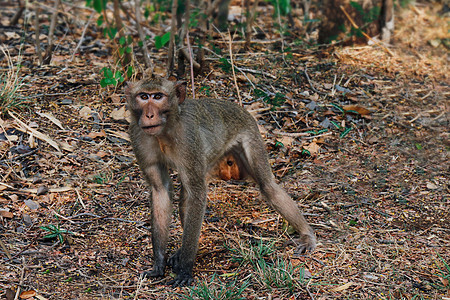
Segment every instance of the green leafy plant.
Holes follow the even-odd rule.
[[[254,92],[254,93],[257,98],[260,98],[265,102],[273,106],[272,110],[273,109],[274,109],[281,106],[286,100],[286,96],[282,94],[277,92],[278,93],[268,93],[260,89],[256,88],[255,87]]]
[[[111,174],[104,173],[101,173],[94,175],[92,179],[95,183],[100,184],[104,184],[112,180],[113,178],[113,174],[109,173]]]
[[[248,281],[238,284],[236,280],[228,282],[224,282],[215,276],[217,275],[215,273],[209,282],[204,281],[200,283],[196,286],[190,288],[189,295],[180,295],[181,299],[192,300],[202,299],[207,300],[242,300],[246,299],[242,294],[244,290],[248,287],[249,283]]]
[[[201,88],[200,86],[199,93],[203,93],[207,96],[210,96],[211,95],[210,86],[202,86]]]
[[[102,70],[104,76],[101,80],[100,83],[101,87],[105,87],[109,85],[117,86],[117,85],[125,80],[122,73],[118,70],[114,72],[108,67],[104,67]]]
[[[43,226],[38,227],[50,233],[44,236],[43,239],[51,239],[58,238],[58,240],[62,245],[64,241],[63,233],[64,234],[66,233],[70,234],[74,234],[74,233],[68,230],[64,229],[60,229],[60,227],[59,225],[57,226],[50,224],[51,225]]]
[[[278,15],[285,16],[289,14],[291,10],[290,0],[270,0],[270,2],[274,7],[275,8],[274,17],[277,17]]]
[[[230,73],[232,69],[231,70],[232,66],[231,64],[227,59],[223,57],[219,59],[220,64],[220,68],[226,73]]]
[[[170,40],[170,32],[168,32],[161,36],[156,36],[155,39],[155,47],[156,49],[160,49],[166,45]]]

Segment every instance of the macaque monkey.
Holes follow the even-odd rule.
[[[240,180],[245,178],[245,176],[241,171],[239,166],[236,160],[233,156],[234,155],[227,155],[217,164],[216,168],[212,171],[212,175],[226,181],[233,179],[234,180]]]
[[[193,267],[198,247],[198,243],[207,200],[207,174],[225,157],[231,155],[237,160],[243,171],[255,180],[260,188],[263,198],[289,222],[300,235],[297,252],[313,251],[316,244],[315,236],[296,204],[280,186],[276,183],[269,164],[264,143],[254,119],[246,110],[232,102],[214,99],[186,99],[186,84],[158,77],[129,84],[126,90],[129,108],[131,112],[130,137],[137,161],[144,176],[151,188],[152,196],[152,239],[154,258],[153,270],[143,273],[151,277],[163,276],[167,265],[177,274],[175,279],[168,283],[175,287],[189,285],[193,282]],[[183,232],[181,248],[168,260],[166,254],[172,210],[171,200],[173,192],[172,184],[168,171],[169,167],[177,168],[182,185],[179,204],[180,216]]]

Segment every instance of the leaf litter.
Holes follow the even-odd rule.
[[[319,243],[315,253],[299,256],[294,255],[294,248],[281,218],[260,200],[257,188],[252,182],[211,180],[208,197],[209,203],[201,236],[198,256],[194,271],[198,282],[210,282],[213,274],[236,280],[244,286],[244,296],[250,300],[261,297],[310,299],[349,298],[442,299],[449,296],[450,229],[449,202],[448,70],[444,46],[426,43],[442,37],[440,31],[433,32],[430,24],[437,20],[434,6],[430,5],[400,12],[394,43],[394,58],[371,46],[309,50],[293,48],[291,59],[263,43],[254,45],[252,53],[239,53],[236,62],[247,76],[237,76],[243,101],[256,118],[264,136],[275,176],[296,201],[315,230]],[[20,92],[34,102],[29,108],[0,119],[0,216],[1,292],[9,299],[13,299],[20,284],[22,299],[68,299],[133,298],[138,290],[141,299],[176,299],[189,288],[174,291],[164,285],[168,278],[142,281],[138,274],[152,266],[149,193],[136,165],[126,132],[128,117],[122,92],[100,89],[101,68],[109,63],[97,46],[67,64],[74,41],[70,35],[60,35],[56,61],[51,66],[36,67],[31,56],[20,71],[26,85]],[[293,291],[262,285],[251,267],[236,263],[233,249],[258,241],[275,241],[276,255],[304,268],[309,282]],[[200,96],[216,95],[234,101],[238,99],[232,78],[216,59],[211,58],[211,74],[206,78],[195,78]],[[171,228],[170,253],[180,246],[181,225],[175,212]],[[11,30],[2,41],[17,56],[18,46]],[[164,66],[165,54],[163,50],[153,53],[159,66]],[[33,43],[26,40],[24,55],[34,55]],[[57,228],[53,238],[43,238],[48,233],[43,228]],[[224,47],[219,38],[210,42],[216,47]],[[174,172],[175,188],[179,192],[179,183]],[[237,54],[240,46],[237,42],[232,48]],[[419,25],[425,28],[424,32],[413,30]]]

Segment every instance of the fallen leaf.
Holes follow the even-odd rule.
[[[309,144],[310,145],[304,146],[304,150],[305,149],[309,151],[311,155],[316,155],[318,152],[320,148],[320,146],[314,141]]]
[[[294,140],[294,138],[289,136],[282,136],[280,140],[279,140],[284,146],[285,147],[291,146]]]
[[[107,130],[109,135],[111,135],[127,141],[130,141],[130,138],[127,132],[117,131]]]
[[[15,32],[4,32],[5,36],[6,34],[7,40],[15,39],[16,40],[20,38],[19,34],[18,34]]]
[[[121,103],[121,97],[119,95],[115,94],[114,94],[110,96],[112,103],[118,104]]]
[[[72,146],[68,143],[63,141],[59,141],[57,142],[60,147],[64,150],[68,151],[69,152],[73,152],[75,149],[76,148]]]
[[[347,289],[355,283],[353,282],[349,282],[341,286],[331,289],[330,291],[334,292],[338,292],[343,291]]]
[[[37,294],[36,293],[34,290],[28,290],[30,291],[25,291],[20,294],[20,298],[23,299],[28,299],[33,297]]]
[[[361,106],[355,105],[347,105],[343,106],[343,110],[344,109],[346,113],[350,113],[355,112],[359,113],[361,115],[367,115],[371,114],[371,111]]]
[[[1,217],[12,219],[14,216],[12,212],[5,210],[0,210],[0,216],[3,216]]]
[[[427,188],[431,190],[435,190],[439,188],[439,186],[434,183],[430,182],[427,183]]]
[[[80,109],[79,114],[83,119],[88,119],[90,118],[92,114],[92,109],[87,106],[85,106]]]
[[[120,121],[124,120],[130,122],[130,112],[127,110],[126,110],[125,106],[123,106],[119,109],[113,110],[110,115],[112,119],[117,120],[115,121]]]
[[[104,156],[110,155],[108,153],[100,150],[101,151],[99,151],[95,154],[101,158],[106,157]]]
[[[39,204],[32,200],[25,200],[24,202],[26,206],[28,206],[31,210],[35,210],[39,208],[40,207]]]
[[[106,137],[106,132],[103,130],[99,131],[101,132],[90,132],[87,136],[93,139],[97,138],[98,137]]]
[[[61,122],[55,117],[54,117],[52,113],[48,113],[36,112],[39,116],[45,117],[55,124],[57,126],[62,130],[64,130],[64,127],[63,127]]]
[[[49,190],[47,186],[43,185],[41,186],[37,189],[36,195],[37,193],[38,197],[40,195],[46,194]]]
[[[48,192],[51,193],[64,192],[73,190],[73,188],[71,187],[60,187],[56,188],[50,188]],[[21,191],[29,193],[33,193],[36,194],[38,190],[39,189],[36,188],[32,189],[22,189]]]

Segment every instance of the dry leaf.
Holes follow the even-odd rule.
[[[92,109],[87,106],[85,106],[81,108],[79,112],[80,116],[84,119],[88,119],[90,118],[92,114]]]
[[[117,104],[121,103],[121,97],[118,95],[116,94],[114,94],[110,96],[112,103]]]
[[[57,126],[62,130],[64,130],[64,127],[63,127],[61,122],[55,117],[54,117],[52,113],[48,113],[36,112],[39,116],[45,117],[55,124]]]
[[[294,140],[294,138],[289,136],[282,136],[279,140],[284,146],[285,147],[291,146]]]
[[[353,111],[358,113],[361,115],[367,115],[371,114],[371,111],[363,107],[356,105],[346,105],[342,108],[346,111],[344,112],[350,113]]]
[[[59,187],[57,188],[50,188],[48,192],[50,193],[63,192],[70,191],[74,189],[71,187]],[[37,188],[32,188],[34,189],[22,189],[21,191],[29,193],[34,193],[36,194],[38,190]]]
[[[15,32],[4,32],[5,36],[6,34],[7,40],[15,39],[13,40],[18,40],[20,38],[19,34],[18,34]]]
[[[34,290],[28,290],[30,291],[25,291],[20,294],[20,298],[23,299],[28,299],[33,297],[37,294],[36,293]]]
[[[320,146],[314,141],[309,144],[310,145],[304,146],[304,150],[305,149],[309,151],[311,155],[316,155],[318,152],[320,148]]]
[[[130,141],[130,138],[127,132],[117,131],[107,130],[109,135],[110,135],[123,139],[127,141]]]
[[[309,99],[313,101],[317,101],[319,99],[319,95],[316,93],[314,94],[310,96],[309,95]]]
[[[110,155],[108,153],[100,150],[101,151],[99,151],[95,154],[101,158],[106,157],[104,156]]]
[[[87,136],[93,139],[97,138],[98,137],[106,137],[106,132],[103,130],[99,131],[101,132],[90,132]]]
[[[427,183],[427,188],[431,190],[435,190],[439,188],[439,186],[434,183],[430,182]]]
[[[353,282],[349,282],[341,286],[331,289],[330,291],[335,292],[345,291],[347,289],[355,283]]]
[[[73,152],[75,149],[75,147],[74,147],[68,143],[63,141],[59,141],[57,142],[62,149],[67,151],[69,152]]]
[[[12,212],[5,210],[0,210],[0,216],[3,216],[1,217],[12,219],[14,216]]]
[[[125,106],[123,106],[119,109],[113,110],[110,115],[113,120],[120,121],[125,120],[128,122],[130,122],[131,121],[130,116],[130,112],[127,110],[126,110]]]

